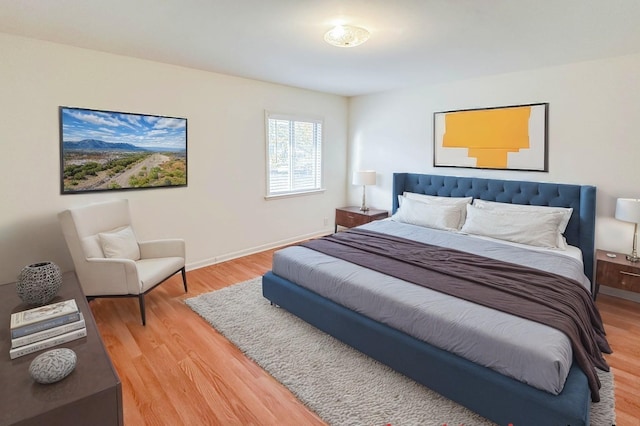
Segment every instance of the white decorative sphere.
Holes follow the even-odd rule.
[[[50,350],[39,355],[31,362],[29,369],[30,376],[37,382],[43,384],[48,384],[57,382],[65,378],[74,370],[77,362],[77,356],[73,350],[65,348]]]
[[[18,295],[23,302],[35,305],[44,305],[55,297],[62,284],[62,275],[59,267],[54,262],[42,262],[29,265],[23,268],[18,277],[17,288]]]

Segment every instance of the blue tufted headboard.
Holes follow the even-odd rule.
[[[484,200],[516,204],[526,204],[543,206],[566,207],[573,207],[573,213],[564,234],[568,244],[578,247],[582,251],[585,274],[593,284],[594,262],[595,214],[596,190],[595,186],[491,179],[406,173],[393,173],[393,214],[398,208],[398,196],[406,191],[416,193],[449,197],[472,197]]]

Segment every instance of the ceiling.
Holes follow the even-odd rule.
[[[640,0],[107,0],[0,0],[0,32],[18,35],[107,52],[347,96],[361,95],[421,84],[431,84],[629,54],[640,52]],[[323,34],[338,23],[362,26],[372,32],[369,41],[359,47],[339,48],[325,44]]]

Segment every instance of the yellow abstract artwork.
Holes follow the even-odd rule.
[[[537,104],[486,109],[453,111],[434,114],[434,166],[470,167],[496,169],[540,170],[546,171],[546,104]]]

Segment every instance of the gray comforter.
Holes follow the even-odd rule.
[[[571,343],[564,334],[552,328],[434,291],[301,247],[296,246],[277,251],[274,256],[273,272],[344,306],[434,345],[550,393],[558,394],[562,389],[572,361]],[[525,265],[573,278],[589,287],[580,261],[551,251],[534,251],[458,234],[389,221],[377,221],[362,227],[414,240],[479,254],[492,258]]]

